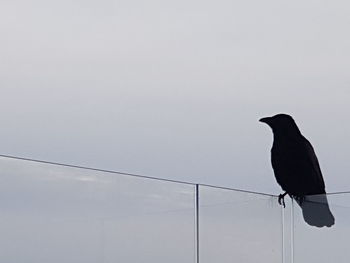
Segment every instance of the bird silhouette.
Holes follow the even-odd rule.
[[[273,145],[271,151],[271,161],[275,176],[278,183],[285,192],[279,195],[278,202],[285,207],[284,198],[287,194],[297,201],[302,208],[305,221],[312,225],[319,226],[330,226],[334,224],[334,218],[329,208],[326,195],[325,186],[319,163],[314,150],[311,144],[301,133],[293,118],[289,115],[285,114],[278,114],[274,116],[262,118],[258,121],[265,123],[272,128],[273,136]],[[319,198],[307,198],[305,197],[319,195]]]

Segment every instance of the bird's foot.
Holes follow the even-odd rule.
[[[282,204],[285,209],[285,204],[284,197],[286,196],[287,192],[283,193],[285,194],[280,194],[278,198],[278,202],[281,206]]]

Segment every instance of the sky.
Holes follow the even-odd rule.
[[[229,187],[276,194],[281,191],[274,178],[269,155],[272,142],[272,134],[268,127],[258,122],[259,118],[282,112],[292,115],[303,133],[312,143],[318,156],[328,192],[350,190],[350,181],[348,177],[350,149],[349,99],[350,37],[348,33],[350,5],[347,1],[239,1],[157,0],[43,1],[3,0],[0,4],[0,112],[0,154],[10,155],[140,174],[156,177]]]

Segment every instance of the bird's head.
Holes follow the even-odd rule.
[[[269,126],[270,126],[274,133],[282,133],[286,134],[295,133],[300,133],[300,132],[294,120],[290,115],[284,114],[277,114],[277,115],[270,117],[265,117],[260,119],[259,121],[265,123]]]

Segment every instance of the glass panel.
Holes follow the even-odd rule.
[[[218,262],[223,263],[242,262],[246,263],[267,262],[282,262],[282,208],[278,203],[276,197],[230,190],[220,189],[208,187],[200,187],[200,210],[199,214],[200,222],[200,263],[207,263]]]
[[[301,263],[305,262],[310,263],[315,262],[320,263],[324,262],[326,263],[333,262],[342,263],[349,262],[350,255],[348,238],[350,234],[350,193],[334,194],[328,195],[310,196],[301,203],[301,207],[297,202],[294,202],[294,263]]]
[[[66,263],[138,262],[166,263],[193,262],[195,257],[194,186],[176,183],[125,176],[117,174],[6,158],[0,158],[0,262],[13,263],[36,263],[41,262]]]

